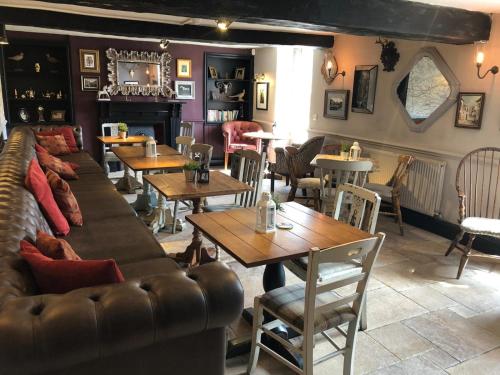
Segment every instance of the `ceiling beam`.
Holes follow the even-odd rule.
[[[491,17],[484,13],[402,0],[251,0],[214,0],[210,1],[188,0],[147,0],[143,1],[131,0],[108,0],[104,2],[99,0],[45,0],[46,2],[136,12],[144,12],[195,18],[214,19],[225,17],[242,22],[279,26],[284,26],[362,35],[378,35],[417,40],[424,40],[456,44],[467,44],[476,41],[489,39],[491,24]]]
[[[61,30],[130,37],[145,38],[155,38],[159,39],[168,38],[180,40],[214,43],[262,45],[294,45],[331,48],[334,42],[334,35],[318,35],[307,33],[273,32],[269,31],[231,29],[224,33],[219,31],[214,27],[187,25],[177,25],[162,23],[98,17],[67,13],[63,15],[59,12],[36,9],[26,9],[0,6],[0,23],[9,25],[38,27]]]

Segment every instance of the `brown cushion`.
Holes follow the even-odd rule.
[[[65,240],[56,238],[44,232],[39,230],[37,231],[36,244],[36,248],[44,255],[50,258],[54,259],[77,260],[82,260],[75,252],[69,243]]]
[[[44,148],[52,155],[59,155],[70,154],[71,152],[65,140],[64,136],[60,135],[46,136],[40,135],[36,135],[37,140],[40,145]]]
[[[46,169],[49,169],[55,172],[65,179],[77,179],[79,178],[74,169],[78,167],[76,163],[65,162],[58,158],[53,156],[48,153],[41,152],[36,154],[40,164]]]
[[[47,179],[50,186],[56,202],[62,213],[69,223],[78,226],[83,226],[83,218],[78,204],[67,182],[60,178],[58,174],[49,169],[46,173]]]

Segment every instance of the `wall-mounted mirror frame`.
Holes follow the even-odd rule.
[[[460,83],[451,69],[442,57],[436,48],[432,47],[424,47],[419,50],[404,69],[399,73],[393,85],[392,94],[394,100],[400,109],[403,115],[407,125],[413,132],[424,132],[452,106],[453,106],[457,99],[460,88]],[[413,120],[398,96],[398,87],[401,83],[411,71],[415,64],[425,57],[432,59],[434,63],[449,83],[450,89],[450,93],[446,100],[438,107],[424,120],[418,123]]]
[[[170,69],[171,55],[167,51],[160,54],[156,52],[144,52],[122,50],[118,51],[110,47],[105,53],[109,61],[107,66],[108,70],[108,78],[109,84],[107,88],[110,95],[116,95],[120,93],[123,95],[147,95],[157,96],[161,95],[170,98],[174,92],[171,88],[170,73]],[[160,85],[134,85],[120,84],[118,80],[118,62],[159,64],[160,68]]]

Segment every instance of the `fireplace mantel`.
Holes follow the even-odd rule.
[[[145,100],[139,100],[135,99],[130,101],[122,100],[99,101],[99,132],[102,123],[109,123],[124,122],[130,125],[153,125],[155,130],[155,137],[159,143],[165,144],[171,146],[175,146],[175,138],[179,133],[182,116],[182,106],[185,102],[177,100],[147,101]]]

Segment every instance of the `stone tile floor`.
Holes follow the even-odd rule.
[[[459,258],[457,253],[444,257],[449,241],[433,234],[407,225],[404,238],[399,235],[397,226],[388,218],[380,216],[377,230],[386,232],[387,238],[372,274],[368,294],[368,331],[358,333],[355,360],[355,374],[383,375],[388,374],[500,374],[500,263],[482,257],[472,258],[460,281],[455,279]],[[261,284],[264,267],[246,269],[224,252],[221,259],[238,274],[245,289],[245,307],[252,306],[254,296],[263,293]],[[174,235],[162,231],[157,237],[167,252],[182,251],[190,240],[192,228],[188,224],[185,230]],[[261,375],[293,374],[290,370],[265,354],[261,354],[258,367],[254,374]],[[342,355],[315,366],[315,374],[342,374]],[[227,361],[227,375],[245,374],[248,356],[244,355]],[[232,325],[229,331],[229,337],[248,335],[251,329],[245,321],[241,320]],[[320,355],[330,350],[330,344],[319,338],[314,353]],[[281,181],[277,181],[277,192],[285,197],[288,190]],[[287,270],[287,283],[292,284],[300,281]],[[210,203],[230,201],[231,197],[209,198]],[[269,189],[269,180],[264,181],[264,189]],[[125,196],[129,201],[134,200],[134,195]]]

